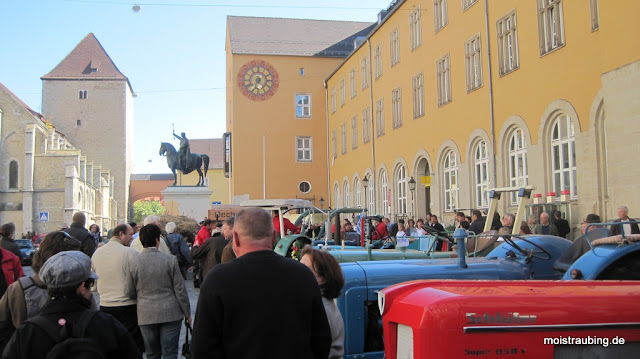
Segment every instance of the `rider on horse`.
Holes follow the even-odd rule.
[[[178,152],[178,164],[180,169],[183,170],[188,167],[188,161],[190,154],[190,146],[189,141],[186,137],[185,133],[183,131],[180,137],[173,132],[173,136],[180,140],[180,148]]]

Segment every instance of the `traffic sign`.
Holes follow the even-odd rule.
[[[218,205],[222,204],[222,203],[218,201],[215,201],[211,203],[214,205]]]
[[[48,222],[49,220],[49,212],[40,212],[39,218],[40,222]]]

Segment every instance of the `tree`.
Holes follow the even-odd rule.
[[[146,217],[150,215],[162,215],[165,211],[163,205],[158,201],[136,201],[134,204],[134,221],[141,224]]]

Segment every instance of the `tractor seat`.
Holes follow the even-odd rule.
[[[610,230],[606,228],[597,228],[588,232],[588,236],[582,235],[575,240],[571,245],[556,261],[553,265],[553,269],[565,273],[576,260],[591,249],[589,242],[595,247],[595,243],[601,239],[605,239],[611,235]]]
[[[482,233],[477,236],[467,238],[466,243],[466,251],[470,257],[479,257],[486,256],[490,251],[494,249],[494,246],[499,237],[498,235],[498,231],[494,230],[490,230]],[[457,258],[458,254],[455,252],[450,255],[450,258]],[[477,243],[477,249],[476,246],[476,241]]]

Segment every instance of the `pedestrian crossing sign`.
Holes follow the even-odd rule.
[[[49,220],[49,213],[47,212],[40,212],[39,218],[40,220],[40,222],[48,222]]]

